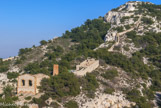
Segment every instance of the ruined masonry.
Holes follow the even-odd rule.
[[[42,74],[31,75],[29,74],[25,74],[20,76],[19,75],[18,80],[17,93],[28,93],[35,94],[39,92],[40,91],[36,88],[41,85],[40,84],[40,83],[43,78],[49,78],[49,76]]]
[[[49,76],[44,74],[37,74],[33,75],[29,74],[24,74],[18,77],[17,90],[17,94],[25,93],[29,93],[30,95],[30,93],[35,95],[35,94],[39,93],[39,89],[36,87],[40,86],[41,80],[44,78],[49,78]],[[53,65],[53,76],[58,75],[59,73],[59,66],[57,65]]]
[[[81,65],[76,65],[76,71],[73,73],[78,76],[82,76],[86,75],[87,72],[89,72],[89,73],[96,69],[99,65],[99,60],[92,59],[88,59],[86,60],[81,63],[79,64]]]

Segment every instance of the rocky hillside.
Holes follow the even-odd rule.
[[[20,49],[18,56],[9,60],[0,60],[1,84],[1,93],[0,102],[15,103],[19,102],[28,103],[35,103],[41,108],[45,106],[57,108],[88,108],[120,108],[131,107],[148,108],[161,107],[160,95],[161,89],[161,6],[146,2],[127,2],[127,3],[110,11],[103,17],[99,17],[98,19],[88,20],[82,25],[79,27],[74,28],[70,31],[66,31],[62,36],[48,41],[43,40],[40,42],[41,46],[36,47]],[[50,76],[50,79],[43,79],[40,89],[41,93],[38,95],[26,95],[22,96],[16,95],[15,91],[17,86],[16,79],[18,75],[24,74],[25,73],[33,74],[42,73]],[[77,68],[75,66],[88,58],[94,58],[100,61],[100,66],[91,73],[89,73],[82,77],[77,76],[72,73]],[[53,66],[53,64],[59,64],[60,70],[60,74],[54,77],[51,75]]]

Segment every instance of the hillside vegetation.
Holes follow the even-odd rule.
[[[66,31],[62,36],[48,41],[42,40],[40,43],[41,45],[37,47],[33,46],[32,48],[23,48],[19,50],[19,57],[11,61],[3,61],[0,58],[0,73],[7,73],[9,79],[15,79],[19,74],[26,73],[33,74],[42,73],[50,76],[50,78],[42,80],[41,84],[40,89],[44,94],[39,98],[32,98],[31,103],[35,103],[39,105],[39,107],[49,106],[53,106],[59,108],[60,106],[55,103],[48,105],[44,102],[49,98],[52,98],[68,108],[80,107],[80,105],[84,103],[79,103],[76,98],[82,94],[86,95],[86,98],[90,100],[94,99],[99,95],[95,92],[103,93],[107,94],[107,97],[113,95],[118,91],[125,95],[126,99],[131,102],[135,102],[139,108],[149,108],[154,107],[155,93],[161,90],[161,33],[148,30],[151,26],[157,22],[161,25],[161,6],[148,3],[141,2],[141,4],[137,4],[136,8],[139,9],[132,11],[136,14],[129,16],[125,16],[120,19],[121,24],[117,24],[117,22],[111,22],[105,21],[105,17],[101,17],[92,20],[88,19],[84,24],[79,27],[74,28],[70,31]],[[98,69],[82,77],[75,76],[72,72],[76,68],[75,66],[81,62],[89,57],[97,59],[100,61],[100,65]],[[140,31],[139,27],[135,28],[131,31],[124,34],[122,37],[120,35],[120,43],[116,44],[114,40],[105,42],[104,39],[108,36],[108,32],[115,32],[120,33],[131,28],[136,25],[132,24],[126,24],[127,20],[133,19],[134,23],[139,19],[138,15],[142,15],[139,26],[144,26],[145,32]],[[4,89],[8,92],[3,94],[7,97],[3,98],[1,95],[0,101],[4,102],[9,98],[11,102],[14,102],[15,95],[11,95],[10,99],[7,93],[11,94],[12,92],[12,88],[8,87]],[[59,75],[55,76],[52,76],[53,64],[58,64],[60,68],[59,69]],[[124,4],[122,7],[118,8],[112,10],[112,12],[130,12],[123,8]],[[15,73],[9,66],[16,67],[20,69],[18,73]],[[113,52],[108,50],[114,45]],[[131,47],[138,50],[132,52]],[[147,63],[143,62],[146,57],[147,59]],[[122,81],[128,84],[122,84],[121,81]],[[157,17],[155,21],[153,17]],[[104,48],[99,46],[104,45]],[[127,52],[127,54],[122,52]]]

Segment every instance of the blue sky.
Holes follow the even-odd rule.
[[[0,58],[6,58],[10,56],[16,56],[18,53],[18,49],[23,48],[30,47],[34,45],[39,45],[40,40],[48,40],[53,38],[56,36],[61,36],[65,31],[81,25],[82,24],[87,20],[85,19],[92,19],[97,18],[100,16],[104,16],[107,12],[113,8],[115,8],[130,0],[0,0]],[[150,0],[148,1],[156,4],[161,4],[161,0]],[[141,0],[143,1],[147,1],[148,0]]]

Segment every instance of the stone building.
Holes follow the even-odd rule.
[[[25,74],[18,77],[17,94],[18,93],[30,93],[35,94],[39,92],[38,88],[36,87],[40,86],[40,83],[43,78],[49,78],[49,76],[42,74],[30,75],[32,74]]]
[[[24,74],[19,76],[18,79],[17,87],[17,91],[18,95],[20,93],[30,93],[36,95],[34,94],[39,93],[39,89],[36,87],[40,86],[40,83],[43,78],[49,78],[49,76],[44,74],[39,73],[39,74],[32,75],[30,74]],[[58,75],[59,73],[59,66],[57,65],[52,66],[54,67],[53,70],[53,76]]]
[[[81,63],[79,64],[81,65],[76,65],[76,71],[74,73],[75,75],[82,76],[86,75],[87,72],[89,72],[89,73],[96,69],[99,65],[99,60],[92,59],[88,59],[86,60]]]

